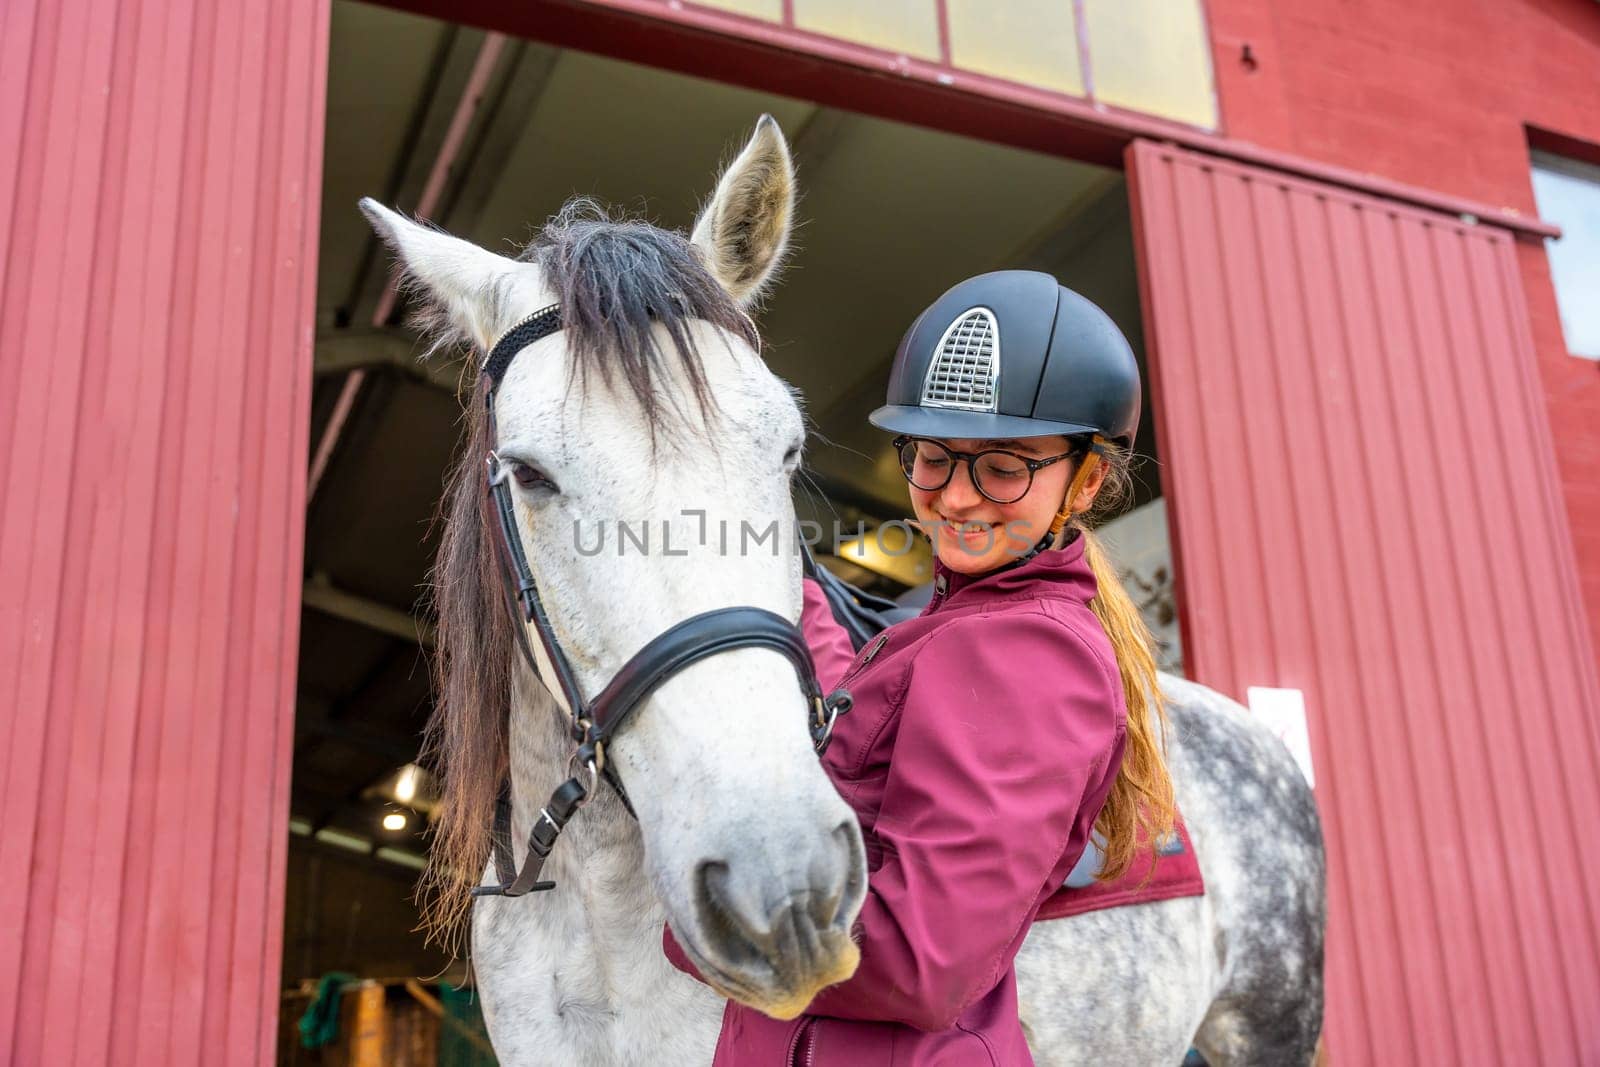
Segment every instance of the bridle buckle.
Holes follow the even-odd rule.
[[[818,695],[813,698],[812,737],[814,750],[820,756],[826,752],[839,716],[848,713],[853,705],[853,699],[847,690],[839,689],[825,697]]]
[[[570,778],[576,779],[583,770],[587,772],[588,782],[584,796],[577,806],[580,810],[593,800],[599,790],[599,778],[604,766],[604,750],[601,742],[594,743],[595,757],[590,759],[582,759],[582,749],[575,750],[569,758],[567,768]]]

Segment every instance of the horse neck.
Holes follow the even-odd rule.
[[[588,804],[568,822],[544,867],[542,877],[566,889],[577,890],[577,895],[559,894],[564,899],[581,901],[587,912],[607,912],[605,918],[643,927],[659,922],[661,909],[645,873],[643,840],[637,823],[628,813],[615,792],[602,782]],[[565,727],[565,713],[542,686],[523,670],[515,687],[510,725],[510,767],[513,808],[513,837],[517,862],[523,861],[529,832],[552,793],[569,775],[568,762],[573,746]]]
[[[504,1064],[576,1063],[615,1067],[643,1062],[642,1049],[660,1049],[660,1063],[709,1062],[720,1020],[723,1002],[709,990],[675,972],[660,947],[663,910],[644,872],[644,850],[640,829],[608,786],[566,825],[542,872],[557,888],[527,898],[481,902],[474,924],[474,960],[496,1049]],[[570,747],[560,710],[526,674],[514,693],[510,734],[515,859],[524,859],[524,842],[540,807],[564,778]]]

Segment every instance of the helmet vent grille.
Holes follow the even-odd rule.
[[[999,340],[997,323],[990,309],[979,307],[964,313],[951,324],[941,339],[924,381],[921,404],[929,406],[992,412],[996,410],[999,363]]]

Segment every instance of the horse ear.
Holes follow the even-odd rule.
[[[380,237],[391,247],[402,262],[407,280],[421,287],[430,298],[437,316],[424,312],[422,326],[445,342],[462,339],[487,351],[504,331],[514,325],[509,297],[515,281],[534,269],[531,265],[496,255],[474,244],[413,221],[366,197],[358,204]]]
[[[793,218],[795,198],[794,168],[785,139],[771,115],[762,115],[748,144],[720,177],[716,190],[695,224],[691,239],[716,277],[742,307],[753,302],[781,262],[788,243]]]

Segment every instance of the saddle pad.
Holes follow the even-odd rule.
[[[1180,816],[1174,821],[1180,852],[1172,843],[1155,853],[1147,852],[1142,855],[1152,857],[1149,861],[1136,857],[1126,874],[1109,882],[1097,882],[1081,888],[1064,887],[1047,899],[1038,912],[1035,921],[1064,918],[1098,910],[1130,904],[1139,904],[1204,894],[1204,885],[1197,858],[1185,824]]]

